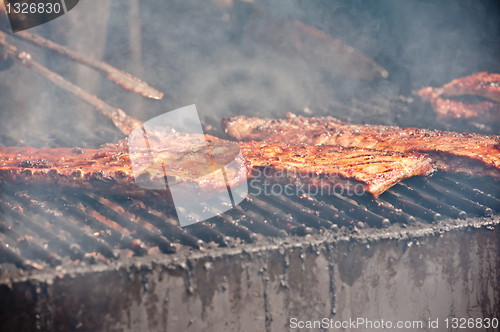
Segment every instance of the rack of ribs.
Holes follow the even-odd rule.
[[[14,147],[0,148],[0,181],[11,184],[52,185],[69,188],[82,188],[97,192],[128,195],[134,197],[157,199],[169,198],[167,190],[145,190],[141,183],[151,184],[158,183],[183,183],[195,189],[197,193],[207,195],[216,195],[227,188],[226,182],[215,176],[213,171],[231,164],[225,169],[228,183],[232,187],[250,178],[252,170],[266,170],[265,174],[273,174],[271,181],[298,184],[308,183],[314,186],[329,187],[337,186],[351,190],[353,185],[360,184],[375,197],[401,180],[416,175],[429,175],[433,170],[432,161],[425,155],[416,153],[404,154],[335,146],[316,147],[302,144],[292,145],[281,143],[266,144],[257,142],[237,143],[223,140],[207,135],[201,135],[176,133],[158,134],[153,138],[159,140],[154,146],[165,147],[153,152],[159,162],[149,166],[151,151],[135,151],[142,157],[131,159],[127,139],[114,144],[105,144],[99,149],[60,148],[52,149],[37,149],[29,147]],[[132,163],[145,164],[144,172],[138,177],[134,177]],[[208,142],[208,150],[202,147]]]
[[[445,84],[441,89],[440,94],[449,97],[467,95],[473,95],[483,97],[500,103],[500,74],[495,74],[497,73],[490,74],[486,72],[480,72],[472,75],[453,80],[449,83]]]
[[[120,141],[116,144],[104,144],[100,149],[58,148],[51,149],[45,148],[37,149],[30,147],[12,147],[0,148],[0,181],[12,184],[45,185],[57,185],[61,187],[87,189],[97,192],[127,195],[134,197],[157,196],[163,200],[168,196],[168,191],[144,189],[184,183],[200,194],[217,194],[226,189],[227,183],[213,172],[214,168],[220,168],[227,165],[213,165],[225,162],[224,152],[228,153],[228,149],[219,149],[209,154],[203,135],[193,135],[177,133],[164,135],[157,139],[163,140],[164,149],[154,151],[155,158],[159,163],[151,164],[151,151],[135,151],[137,158],[131,160],[127,140]],[[244,158],[236,156],[235,162],[226,168],[226,176],[230,185],[246,181],[250,173]],[[145,170],[135,178],[132,162],[139,170],[142,166]]]
[[[414,92],[417,95],[424,101],[430,103],[433,107],[440,121],[452,119],[465,119],[477,121],[484,123],[495,122],[500,122],[500,74],[489,74],[486,72],[482,72],[456,79],[444,85],[440,88],[426,87]]]
[[[486,122],[500,122],[500,104],[492,101],[482,100],[467,100],[456,98],[451,99],[442,97],[437,91],[440,90],[430,87],[426,87],[416,92],[417,95],[422,98],[422,100],[431,104],[436,114],[439,121],[442,121],[450,119],[465,119]]]
[[[292,184],[302,187],[306,185],[315,188],[314,192],[320,191],[326,195],[336,191],[337,187],[352,192],[358,193],[366,191],[377,197],[385,191],[402,180],[414,176],[423,176],[428,175],[434,171],[431,159],[426,155],[417,153],[405,154],[394,152],[355,148],[345,148],[338,145],[326,145],[316,146],[304,144],[290,144],[282,142],[248,142],[239,144],[242,150],[243,155],[263,181],[270,183]],[[356,188],[357,184],[362,184],[362,191]]]
[[[333,145],[337,144],[344,147],[352,147],[404,153],[412,153],[416,152],[428,154],[437,168],[450,173],[465,173],[475,176],[491,176],[500,180],[500,137],[465,133],[461,133],[413,128],[403,128],[391,126],[349,124],[330,117],[306,118],[288,113],[286,119],[270,119],[246,117],[242,116],[223,119],[222,125],[227,135],[233,139],[243,141],[287,142],[291,144],[304,143],[312,145]]]

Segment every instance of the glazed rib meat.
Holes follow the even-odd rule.
[[[39,149],[28,147],[14,147],[0,148],[0,180],[10,183],[18,183],[38,185],[56,184],[62,187],[90,189],[99,192],[137,196],[155,196],[165,199],[166,190],[148,190],[148,188],[161,188],[173,184],[186,184],[186,195],[193,194],[189,189],[195,189],[197,194],[215,194],[227,188],[227,183],[212,171],[227,165],[225,155],[236,157],[235,162],[226,168],[226,175],[230,186],[247,180],[250,173],[246,161],[240,156],[235,155],[230,149],[234,149],[229,145],[215,149],[209,154],[203,135],[193,135],[176,133],[153,138],[149,136],[151,140],[163,140],[164,149],[156,149],[152,159],[150,151],[135,150],[136,158],[131,158],[128,147],[128,141],[122,141],[117,144],[107,144],[98,149],[61,148],[49,149],[45,148]],[[140,176],[134,177],[133,167]]]
[[[336,146],[308,146],[303,144],[293,145],[279,143],[267,144],[253,142],[237,144],[209,136],[176,133],[164,135],[150,135],[150,146],[161,146],[166,148],[150,150],[141,147],[133,151],[133,157],[129,152],[129,141],[124,140],[116,144],[107,144],[97,150],[76,148],[36,149],[29,147],[19,147],[0,148],[0,181],[42,185],[55,184],[63,187],[82,188],[100,192],[153,197],[165,199],[166,191],[145,189],[158,189],[165,184],[165,175],[169,185],[182,183],[204,195],[217,194],[226,189],[226,183],[214,174],[214,170],[224,168],[231,188],[250,177],[250,166],[255,171],[267,169],[265,174],[273,174],[270,179],[264,176],[264,180],[298,184],[310,184],[316,187],[333,188],[336,184],[341,188],[368,191],[376,197],[400,180],[416,175],[426,175],[433,171],[432,163],[426,155],[393,153]],[[140,176],[134,176],[133,170],[140,170]],[[156,156],[157,163],[151,160],[151,153]],[[194,192],[186,190],[185,197]],[[363,188],[352,188],[359,183]],[[205,139],[209,144],[209,150],[206,149]],[[184,152],[187,148],[192,152]]]
[[[500,74],[490,74],[486,72],[480,72],[472,75],[456,79],[445,85],[437,92],[445,96],[451,96],[474,95],[486,98],[500,103]]]
[[[461,119],[466,119],[484,122],[500,122],[500,104],[492,101],[482,100],[476,100],[474,101],[455,98],[446,98],[439,94],[440,90],[431,87],[427,87],[415,92],[422,100],[431,104],[437,114],[438,120]]]
[[[286,119],[268,119],[243,117],[225,118],[222,123],[227,135],[235,140],[277,142],[286,142],[291,144],[304,143],[315,145],[327,144],[331,145],[336,144],[346,147],[353,147],[405,153],[419,152],[428,154],[438,168],[451,173],[462,172],[477,176],[492,176],[500,180],[500,140],[498,136],[490,136],[475,134],[465,134],[442,131],[413,128],[404,128],[388,126],[348,124],[331,117],[319,118],[306,118],[289,114]]]
[[[405,178],[418,175],[429,175],[433,170],[432,162],[428,156],[416,153],[406,154],[355,148],[346,148],[336,145],[329,145],[315,146],[304,144],[249,142],[240,144],[243,154],[254,170],[266,182],[290,183],[302,187],[307,184],[309,190],[326,194],[336,192],[340,189],[361,193],[366,191],[377,197],[386,190]]]

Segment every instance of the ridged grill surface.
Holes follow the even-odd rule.
[[[488,217],[500,212],[500,186],[487,179],[467,178],[439,173],[430,178],[413,178],[396,185],[375,200],[366,195],[361,196],[323,195],[286,195],[267,192],[261,186],[260,195],[252,194],[238,207],[211,219],[183,228],[179,227],[176,217],[149,208],[141,202],[119,195],[104,197],[85,191],[35,192],[2,185],[0,197],[0,263],[11,263],[18,269],[42,269],[63,264],[77,264],[82,261],[92,264],[103,263],[132,256],[142,256],[150,254],[169,254],[189,250],[201,250],[205,248],[234,246],[241,242],[252,243],[268,237],[303,236],[328,229],[337,232],[361,232],[366,228],[382,228],[394,224],[430,223],[448,218]]]

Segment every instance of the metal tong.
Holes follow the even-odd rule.
[[[36,73],[42,76],[60,88],[69,92],[96,108],[100,113],[108,117],[120,131],[128,136],[134,129],[143,123],[137,119],[128,115],[122,110],[109,105],[97,97],[85,91],[76,85],[32,59],[31,55],[26,52],[20,51],[15,46],[8,44],[5,32],[0,31],[0,57],[4,60],[10,60],[22,65],[32,70]],[[105,74],[108,78],[127,90],[140,94],[145,97],[155,99],[161,99],[163,94],[137,78],[100,61],[88,58],[63,46],[45,39],[37,35],[25,32],[20,32],[13,35],[16,37],[29,42],[35,45],[48,49],[60,55],[93,68]]]

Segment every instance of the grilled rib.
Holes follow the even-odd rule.
[[[225,168],[230,187],[235,186],[250,177],[250,166],[257,172],[267,168],[266,172],[273,175],[269,178],[263,176],[264,180],[275,182],[302,184],[308,183],[316,187],[332,188],[336,185],[344,189],[352,190],[356,184],[362,184],[362,191],[368,191],[376,197],[400,180],[416,175],[426,175],[434,170],[430,160],[426,155],[393,153],[335,146],[325,146],[319,147],[300,144],[295,146],[281,143],[269,144],[254,142],[237,144],[209,136],[182,134],[174,134],[150,135],[150,146],[160,146],[165,148],[153,150],[140,148],[134,152],[141,158],[131,158],[127,140],[114,144],[105,144],[98,150],[74,148],[36,149],[28,147],[19,147],[0,148],[0,181],[33,184],[56,184],[63,187],[78,188],[124,194],[134,196],[166,199],[166,191],[156,190],[146,190],[142,188],[157,188],[165,183],[165,175],[170,185],[182,183],[186,184],[198,194],[217,194],[226,189],[226,183],[214,174],[214,170],[220,169],[231,163],[233,166]],[[140,176],[135,179],[133,170],[137,166],[145,168]],[[159,162],[151,164],[151,151]],[[185,196],[193,195],[193,190],[186,190]],[[209,151],[204,146],[205,138],[209,143]],[[190,148],[190,153],[180,152]],[[239,154],[240,148],[245,160]],[[235,157],[236,163],[232,162]]]
[[[240,143],[243,154],[254,170],[254,174],[258,174],[264,181],[274,183],[293,184],[300,188],[308,185],[308,191],[328,194],[337,192],[341,189],[360,194],[367,191],[376,197],[403,179],[413,176],[430,174],[433,170],[432,162],[428,156],[416,153],[412,154],[406,154],[355,148],[345,148],[337,145],[331,146],[327,145],[315,146],[299,144],[254,142]]]
[[[500,74],[489,74],[486,72],[480,72],[472,75],[453,80],[449,83],[445,84],[442,88],[437,91],[444,96],[451,96],[474,95],[486,98],[500,103]]]
[[[483,100],[475,101],[456,99],[458,98],[452,99],[443,97],[439,94],[439,90],[431,87],[427,87],[415,92],[422,100],[431,104],[437,114],[438,120],[461,119],[466,119],[484,122],[500,122],[500,104],[495,102]]]
[[[203,136],[176,133],[162,136],[164,149],[154,151],[156,163],[151,163],[150,151],[136,151],[139,157],[131,161],[127,141],[122,141],[117,144],[107,144],[98,149],[61,148],[49,149],[45,148],[39,149],[28,147],[14,147],[0,148],[0,180],[9,183],[18,183],[42,185],[56,184],[62,187],[79,188],[109,193],[136,196],[151,196],[166,199],[166,190],[149,190],[143,188],[157,188],[166,187],[166,174],[170,186],[174,184],[186,184],[186,195],[199,194],[204,195],[217,194],[227,188],[226,181],[212,171],[228,165],[225,154],[230,155],[231,146],[219,147],[209,154]],[[231,186],[247,180],[249,169],[244,159],[236,156],[236,162],[226,168],[226,177]],[[132,165],[143,169],[142,173],[135,179]],[[180,153],[188,149],[192,152]]]
[[[285,141],[290,144],[303,143],[315,145],[327,144],[329,145],[338,144],[345,147],[354,147],[406,153],[419,152],[429,154],[437,167],[450,173],[466,173],[476,176],[492,176],[500,180],[500,137],[475,134],[465,134],[443,131],[375,125],[357,125],[342,122],[332,117],[318,118],[310,118],[298,117],[289,113],[286,119],[269,119],[241,117],[227,118],[223,119],[223,126],[229,137],[237,140],[254,141],[281,142]]]

